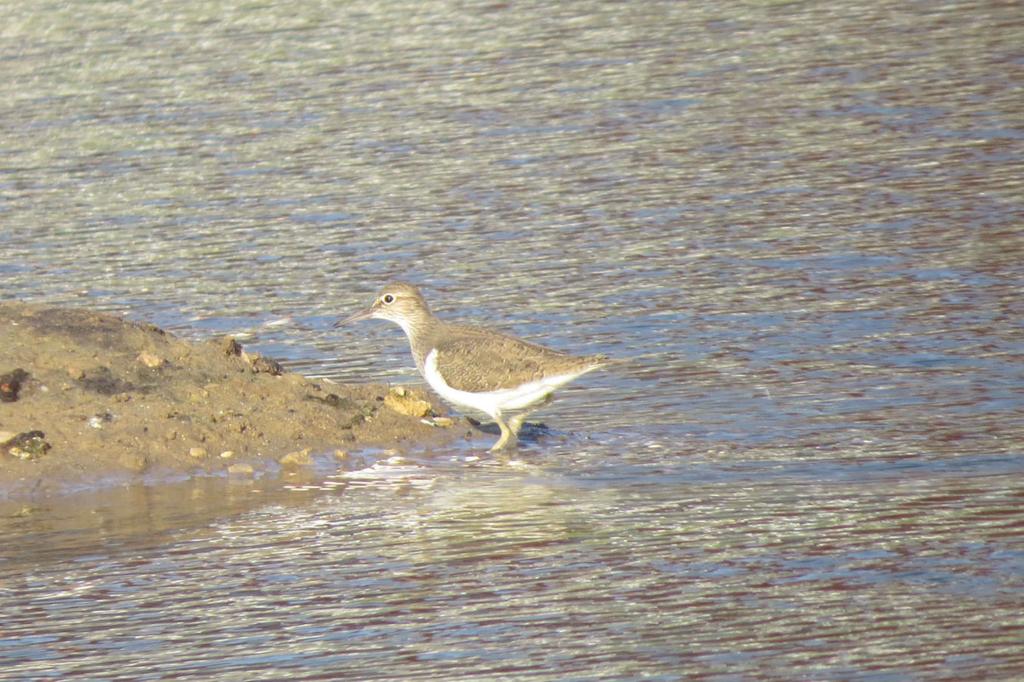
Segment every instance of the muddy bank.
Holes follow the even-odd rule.
[[[194,344],[154,327],[84,310],[0,302],[0,499],[54,494],[84,486],[127,480],[140,475],[229,473],[240,477],[263,471],[308,466],[317,454],[337,452],[338,459],[365,448],[439,445],[464,435],[464,429],[424,424],[422,419],[444,411],[422,391],[391,391],[382,385],[341,385],[283,372],[277,362],[246,351],[227,336]]]

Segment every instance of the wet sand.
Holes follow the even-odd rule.
[[[423,418],[444,413],[442,407],[423,391],[389,388],[381,384],[343,385],[284,372],[276,361],[247,351],[229,336],[198,343],[186,341],[153,326],[86,310],[0,302],[0,493],[0,499],[37,497],[132,480],[143,475],[150,479],[219,474],[242,476],[306,467],[373,447],[404,449],[439,445],[464,435],[464,428],[425,424]]]

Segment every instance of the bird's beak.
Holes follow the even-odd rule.
[[[335,328],[354,322],[371,318],[375,312],[375,308],[371,306],[355,313],[334,323],[333,327]]]

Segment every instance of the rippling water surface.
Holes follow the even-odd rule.
[[[0,297],[110,309],[196,338],[227,331],[307,374],[351,381],[418,381],[400,331],[380,323],[335,330],[330,325],[393,276],[419,282],[442,317],[482,321],[565,350],[608,353],[624,362],[569,387],[543,412],[512,463],[484,457],[485,439],[396,458],[364,452],[364,466],[277,481],[204,480],[93,491],[59,500],[0,505],[0,668],[5,678],[208,679],[1021,679],[1024,675],[1024,182],[1021,17],[1013,3],[897,3],[865,3],[403,3],[0,3],[6,19],[0,30]]]

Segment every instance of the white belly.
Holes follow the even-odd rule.
[[[424,368],[424,377],[431,388],[443,399],[459,407],[472,409],[485,413],[493,419],[508,411],[513,412],[526,409],[540,402],[554,390],[577,377],[579,373],[556,375],[538,380],[513,388],[477,393],[459,390],[448,385],[437,370],[437,351],[432,349],[425,359]]]

